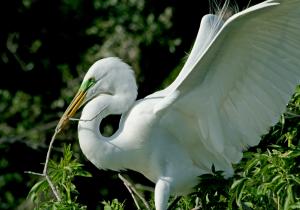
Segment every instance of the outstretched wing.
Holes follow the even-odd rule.
[[[238,13],[227,20],[219,31],[208,44],[197,53],[192,50],[191,56],[178,78],[166,89],[157,93],[157,96],[167,97],[175,92],[179,92],[177,99],[167,107],[160,121],[160,126],[167,130],[190,155],[196,165],[209,171],[213,163],[217,169],[226,171],[229,176],[232,172],[231,163],[237,163],[242,157],[242,149],[259,144],[260,136],[266,133],[270,126],[275,124],[284,110],[296,87],[300,82],[300,0],[269,0]],[[199,48],[200,43],[196,41],[194,48]]]
[[[182,69],[177,77],[173,83],[165,89],[156,92],[148,96],[147,97],[147,98],[158,97],[164,97],[172,93],[178,86],[182,81],[190,73],[193,68],[193,67],[206,50],[216,36],[220,30],[224,23],[224,21],[220,17],[216,15],[208,14],[203,17],[201,21],[199,29],[194,45],[190,54]]]

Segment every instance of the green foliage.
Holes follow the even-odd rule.
[[[251,153],[247,155],[247,161],[240,178],[234,182],[231,188],[232,195],[232,199],[239,208],[246,206],[251,209],[293,209],[292,207],[300,204],[300,172],[298,164],[300,159],[300,152],[299,148],[281,151],[283,150],[277,145],[274,149],[261,153]]]
[[[76,194],[78,194],[75,186],[72,182],[75,176],[80,176],[87,177],[92,176],[88,172],[82,169],[82,164],[78,163],[76,159],[72,159],[72,155],[71,146],[64,146],[64,155],[58,163],[54,161],[49,161],[49,166],[48,173],[51,180],[58,191],[58,192],[61,197],[62,201],[56,201],[53,195],[50,187],[46,179],[44,179],[36,183],[29,192],[29,196],[37,205],[36,209],[86,209],[86,207],[76,203]]]
[[[83,205],[73,202],[69,202],[62,200],[64,201],[55,201],[51,200],[51,201],[41,203],[39,206],[35,207],[35,210],[85,210],[88,208],[85,206],[81,206]]]
[[[109,0],[105,1],[99,0],[95,0],[93,4],[95,11],[99,14],[105,14],[94,19],[92,24],[86,30],[87,37],[93,38],[99,40],[98,43],[89,48],[85,54],[85,59],[88,63],[92,63],[96,59],[103,57],[113,56],[117,56],[130,63],[135,71],[138,78],[141,76],[140,62],[142,54],[140,50],[142,46],[149,46],[154,43],[158,42],[161,47],[167,47],[170,53],[175,52],[176,48],[181,44],[181,39],[165,33],[173,26],[171,20],[173,13],[173,9],[169,7],[164,8],[164,10],[158,12],[146,9],[147,3],[145,0]]]
[[[120,203],[118,200],[119,199],[114,199],[110,202],[111,201],[103,201],[102,203],[104,206],[104,210],[123,210],[124,208],[124,203]]]
[[[0,111],[2,114],[0,124],[0,136],[18,136],[22,135],[31,128],[31,124],[35,124],[41,113],[41,102],[40,98],[36,96],[32,96],[21,91],[19,91],[13,95],[7,90],[0,90],[0,100],[1,102],[0,107]]]
[[[191,195],[189,196],[183,197],[178,201],[174,207],[175,210],[188,210],[192,209],[197,206],[198,206],[198,200],[196,195]]]
[[[197,189],[197,193],[196,193],[198,201],[198,205],[205,209],[226,209],[227,203],[227,199],[229,195],[229,188],[231,184],[231,182],[233,181],[224,179],[223,174],[222,176],[223,171],[215,171],[214,165],[212,168],[212,174],[205,174],[199,177],[199,183],[196,188]]]

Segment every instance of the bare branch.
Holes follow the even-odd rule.
[[[48,149],[45,162],[43,173],[51,188],[55,196],[58,201],[61,201],[61,198],[59,194],[51,180],[49,176],[48,175],[48,167],[50,156],[54,141],[55,141],[56,136],[58,133],[58,132],[56,129],[51,139]]]
[[[134,185],[137,190],[139,190],[151,192],[153,193],[154,192],[154,188],[152,187],[139,184],[136,184]]]
[[[169,210],[174,209],[174,208],[181,198],[183,196],[177,196],[172,202],[169,206],[167,210]]]
[[[201,209],[201,205],[198,197],[196,198],[195,207],[192,209],[190,210],[200,210]]]
[[[58,192],[55,187],[50,178],[46,173],[45,176],[45,177],[48,183],[51,188],[53,193],[58,201],[61,201],[61,198]]]
[[[120,174],[118,174],[119,177],[123,182],[125,186],[129,192],[133,199],[136,206],[138,210],[142,210],[141,209],[136,198],[135,197],[135,196],[132,190],[131,191],[130,183]]]
[[[53,144],[55,140],[56,136],[58,133],[58,131],[56,129],[51,139],[48,149],[47,153],[44,167],[43,172],[44,173],[39,173],[28,171],[24,172],[26,173],[41,176],[45,177],[55,197],[56,197],[57,201],[61,201],[61,197],[60,197],[59,193],[51,180],[48,174],[48,167],[51,151],[53,147]]]
[[[143,196],[141,196],[139,192],[135,189],[134,185],[131,183],[120,174],[118,174],[118,177],[121,179],[128,190],[133,198],[135,203],[136,204],[138,209],[140,209],[140,208],[133,193],[134,192],[143,203],[146,208],[146,209],[150,210],[150,207],[146,200],[145,200]]]
[[[30,171],[25,171],[24,173],[35,175],[40,176],[44,176],[44,174],[40,173],[38,173]]]

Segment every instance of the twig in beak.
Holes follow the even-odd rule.
[[[66,125],[71,117],[75,115],[76,112],[80,107],[86,95],[86,91],[79,90],[70,104],[60,119],[55,129],[55,131],[51,139],[48,149],[47,153],[44,167],[43,172],[42,174],[33,172],[29,172],[27,173],[38,175],[45,177],[53,193],[57,200],[57,201],[61,201],[61,198],[57,189],[51,180],[48,174],[48,167],[51,151],[53,147],[53,144],[57,135]]]

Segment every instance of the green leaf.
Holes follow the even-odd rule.
[[[284,205],[284,210],[289,210],[290,208],[290,204],[294,202],[294,197],[292,189],[292,185],[289,185],[287,189],[287,195]]]
[[[48,208],[45,209],[84,209],[85,207],[80,205],[76,203],[76,197],[73,196],[78,193],[75,186],[72,182],[75,176],[81,175],[84,176],[90,176],[90,173],[82,169],[82,165],[75,160],[74,161],[71,148],[71,144],[67,146],[64,146],[64,151],[63,156],[58,163],[53,160],[49,161],[48,174],[53,183],[58,191],[60,195],[62,200],[59,202],[53,202],[53,197],[52,192],[46,180],[40,181],[34,185],[29,193],[29,196],[40,205]],[[40,199],[42,193],[43,197],[43,200]]]
[[[298,203],[295,203],[291,205],[290,206],[291,209],[300,209],[300,202],[296,202]]]
[[[47,181],[44,179],[40,181],[35,184],[31,189],[28,194],[28,198],[29,198],[33,201],[35,202],[38,198],[38,194],[42,193],[43,192],[47,189],[49,188]]]

